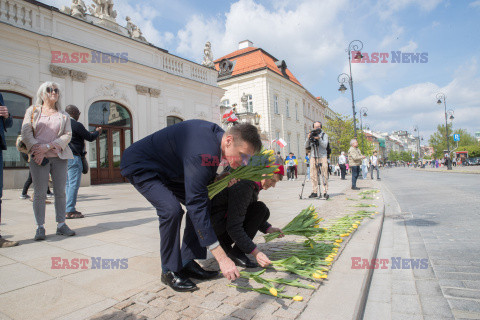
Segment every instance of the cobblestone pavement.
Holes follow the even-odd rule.
[[[94,320],[119,319],[225,319],[257,320],[274,318],[285,319],[294,319],[299,316],[304,309],[314,291],[306,289],[286,286],[284,294],[293,295],[299,295],[304,298],[304,302],[294,302],[293,300],[276,298],[258,293],[226,286],[231,283],[223,277],[210,281],[203,281],[194,280],[201,290],[191,293],[177,293],[159,282],[152,284],[143,291],[105,311],[90,318]],[[271,207],[277,204],[272,198],[284,197],[288,194],[287,198],[303,209],[311,203],[319,207],[320,214],[327,221],[341,217],[348,213],[357,211],[362,208],[349,207],[356,202],[349,201],[345,198],[354,198],[357,193],[350,190],[350,181],[344,182],[335,177],[331,177],[331,191],[332,199],[328,201],[317,200],[313,201],[296,199],[292,196],[299,183],[287,181],[282,183],[276,193],[271,193],[262,199],[269,205],[274,217],[276,211]],[[260,235],[254,240],[259,244],[259,248],[268,255],[282,249],[283,243],[293,241],[300,238],[289,236],[283,239],[278,239],[266,244]],[[265,276],[269,278],[279,277],[293,279],[299,278],[288,273],[267,269]],[[262,287],[252,281],[245,279],[239,279],[233,283],[238,286],[251,287]],[[207,269],[219,269],[216,261],[212,258],[200,263]],[[359,186],[370,187],[377,184],[369,179],[359,182]],[[304,281],[302,282],[314,284],[318,290],[323,285],[319,282]],[[298,209],[285,216],[289,220],[298,213]],[[285,207],[287,199],[279,203]],[[290,208],[293,203],[288,201]],[[310,189],[308,184],[306,190]],[[251,269],[257,271],[262,269]],[[276,222],[277,218],[271,221]]]
[[[445,167],[433,168],[428,166],[423,169],[421,168],[416,168],[416,170],[422,171],[433,172],[454,173],[479,174],[480,174],[480,166],[454,166],[453,165],[452,170],[448,170],[447,167]]]
[[[122,319],[156,318],[161,319],[259,319],[271,317],[294,319],[304,308],[313,291],[288,287],[287,294],[300,294],[305,298],[305,302],[294,302],[227,287],[228,281],[222,278],[211,281],[197,283],[201,290],[191,293],[175,293],[160,282],[160,269],[158,221],[155,211],[147,201],[129,184],[115,184],[80,188],[78,210],[85,214],[85,219],[67,220],[67,224],[78,234],[74,237],[55,236],[54,205],[47,205],[46,220],[47,241],[34,242],[35,227],[31,201],[17,199],[21,190],[4,190],[1,232],[3,237],[21,242],[18,247],[0,249],[0,319]],[[270,223],[281,228],[303,209],[312,203],[317,207],[321,217],[329,220],[340,217],[347,213],[356,211],[345,198],[352,195],[349,180],[343,181],[334,175],[329,180],[331,200],[299,200],[302,180],[280,182],[276,188],[261,192],[260,199],[268,205],[271,211]],[[52,268],[52,257],[60,257],[65,260],[100,258],[105,259],[128,258],[128,268],[120,270],[106,269],[94,269],[90,264],[84,269],[63,264],[61,269]],[[263,237],[259,237],[260,248],[270,255],[284,239],[264,245]],[[218,269],[216,263],[211,258],[201,262],[206,268]],[[377,184],[376,180],[359,181],[359,186],[369,187]],[[307,181],[304,192],[304,198],[311,193],[311,182]],[[241,280],[236,284],[246,284]]]

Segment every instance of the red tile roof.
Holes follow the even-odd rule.
[[[262,49],[254,47],[250,47],[242,49],[233,52],[216,60],[215,61],[215,68],[219,71],[219,62],[224,59],[228,59],[234,63],[234,67],[231,76],[236,76],[267,68],[272,71],[282,76],[284,76],[279,68],[275,64],[278,60]],[[289,80],[302,87],[302,85],[293,75],[287,67],[285,72],[289,79]]]

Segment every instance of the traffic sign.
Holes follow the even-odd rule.
[[[455,134],[453,135],[454,141],[460,141],[460,134]]]

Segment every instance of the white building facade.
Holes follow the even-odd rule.
[[[287,68],[285,61],[279,61],[262,49],[253,47],[249,40],[240,42],[239,50],[216,60],[216,65],[220,72],[218,85],[226,91],[222,99],[223,110],[234,106],[241,122],[246,113],[259,114],[259,129],[262,135],[262,139],[265,147],[271,147],[282,152],[283,157],[287,156],[289,152],[293,152],[298,159],[300,172],[304,171],[305,150],[304,146],[306,135],[311,129],[314,121],[324,122],[325,105],[300,84]],[[270,144],[274,140],[284,139],[288,145],[284,148],[280,148],[276,143]]]
[[[3,152],[4,164],[4,188],[17,188],[22,186],[28,174],[28,166],[14,146],[26,108],[35,102],[39,85],[47,80],[59,83],[62,93],[61,102],[64,107],[70,104],[76,105],[81,113],[79,121],[92,130],[97,126],[102,126],[104,130],[96,141],[87,145],[90,173],[83,176],[82,185],[122,182],[119,165],[122,153],[131,143],[169,125],[188,119],[202,119],[218,123],[220,116],[218,106],[224,91],[217,86],[217,71],[173,55],[146,42],[138,28],[134,34],[114,21],[88,15],[78,18],[62,12],[57,9],[32,0],[0,0],[0,31],[2,35],[0,50],[0,90],[14,119],[14,125],[6,134],[8,150]]]

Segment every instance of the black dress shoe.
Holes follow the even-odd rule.
[[[308,197],[311,198],[317,198],[318,197],[317,193],[310,193],[312,194]]]
[[[180,273],[183,276],[187,278],[193,278],[201,280],[205,280],[213,278],[217,276],[218,276],[219,272],[217,271],[208,271],[203,269],[198,263],[193,260],[191,260],[188,264],[184,266]]]
[[[185,277],[182,277],[179,272],[166,271],[168,272],[162,273],[161,278],[162,283],[163,283],[169,286],[174,290],[180,292],[185,292],[194,291],[198,289],[198,287],[189,279]]]
[[[352,190],[360,190],[360,188],[356,187],[352,187]]]
[[[243,253],[235,252],[233,249],[231,252],[227,253],[227,256],[234,262],[236,266],[239,266],[245,268],[257,268],[258,264],[252,261]]]
[[[326,193],[324,193],[324,197],[327,201],[329,199],[329,195]]]

